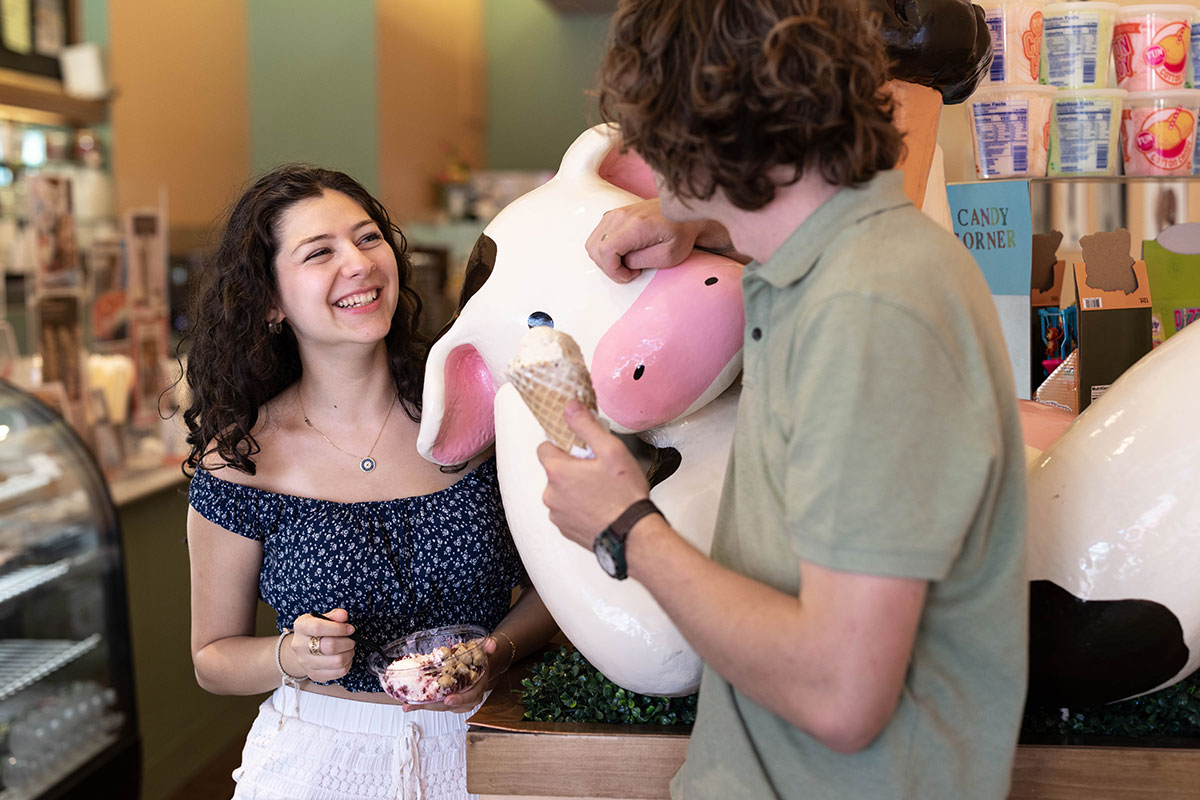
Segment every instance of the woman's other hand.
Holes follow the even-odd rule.
[[[326,620],[307,614],[303,615],[294,620],[290,649],[293,658],[310,680],[317,682],[327,682],[344,676],[349,671],[353,658],[356,643],[348,637],[354,630],[354,626],[348,622],[348,611],[339,608],[325,612]]]

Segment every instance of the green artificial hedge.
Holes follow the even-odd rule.
[[[655,697],[634,693],[619,687],[607,679],[576,650],[566,647],[549,652],[531,668],[530,676],[521,681],[525,719],[550,722],[643,723],[665,725],[689,725],[694,722],[696,713],[696,694],[680,697]]]
[[[697,695],[667,698],[642,695],[620,688],[607,679],[572,647],[551,650],[531,668],[530,676],[520,682],[526,720],[560,722],[645,723],[667,725],[690,725],[695,721]],[[1126,738],[1149,737],[1200,737],[1200,674],[1200,670],[1180,682],[1154,693],[1113,704],[1073,709],[1026,708],[1022,728],[1023,735],[1036,737],[1082,735],[1095,735]]]
[[[1095,735],[1117,737],[1200,737],[1200,670],[1182,681],[1150,694],[1112,704],[1074,709],[1050,709],[1026,708],[1023,724],[1023,733],[1027,735]]]

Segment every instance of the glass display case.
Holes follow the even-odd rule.
[[[29,394],[0,379],[0,787],[0,800],[23,798],[139,797],[140,743],[137,727],[122,552],[116,512],[101,474],[87,448],[58,414]]]

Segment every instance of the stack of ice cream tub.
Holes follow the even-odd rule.
[[[1044,82],[1056,90],[1052,100],[1050,123],[1051,148],[1048,166],[1049,176],[1116,175],[1119,163],[1118,136],[1125,93],[1125,88],[1110,88],[1110,53],[1119,5],[1106,2],[1061,2],[1047,5],[1043,55]]]
[[[1165,4],[1123,6],[1118,9],[1112,44],[1112,54],[1118,86],[1128,91],[1121,116],[1121,153],[1125,174],[1133,176],[1162,175],[1173,176],[1193,174],[1197,114],[1200,109],[1200,90],[1188,88],[1191,29],[1197,10],[1194,5]]]
[[[1054,89],[1040,84],[1045,3],[1040,0],[983,0],[978,3],[983,9],[992,40],[993,60],[989,74],[968,101],[977,177],[984,178],[1045,176],[1049,147],[1049,118]]]
[[[1097,1],[1039,3],[1034,0],[980,0],[993,36],[994,62],[990,78],[969,101],[978,178],[1013,177],[1116,175],[1120,167],[1126,175],[1189,175],[1200,163],[1196,155],[1196,119],[1200,106],[1200,90],[1192,89],[1195,60],[1200,60],[1200,42],[1192,43],[1193,24],[1200,30],[1200,15],[1195,5],[1174,4],[1125,6]]]

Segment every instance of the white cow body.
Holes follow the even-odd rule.
[[[492,275],[464,306],[457,320],[432,349],[427,374],[418,451],[440,464],[462,462],[491,443],[493,422],[501,491],[514,540],[535,587],[565,634],[592,664],[625,689],[653,695],[681,695],[697,690],[701,662],[648,592],[633,580],[615,581],[598,566],[594,554],[566,540],[553,525],[541,500],[546,478],[535,453],[545,434],[503,375],[536,311],[552,319],[554,327],[573,336],[589,364],[603,421],[619,433],[635,432],[655,446],[675,448],[681,456],[680,467],[650,493],[671,523],[701,551],[708,553],[736,414],[736,388],[729,390],[740,369],[743,320],[739,264],[700,252],[671,270],[646,271],[626,285],[611,281],[589,259],[583,244],[604,213],[640,198],[599,176],[617,141],[612,129],[601,127],[585,132],[567,152],[557,177],[506,207],[484,231],[496,246]]]

